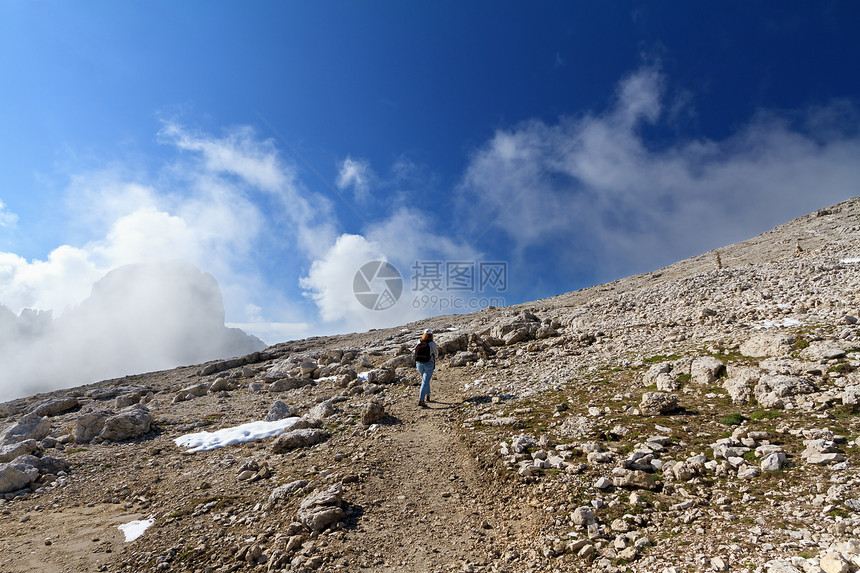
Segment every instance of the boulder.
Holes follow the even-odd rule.
[[[98,436],[106,441],[118,442],[136,438],[141,436],[149,432],[152,421],[152,417],[147,407],[140,404],[136,404],[104,420],[104,425]]]
[[[596,520],[594,514],[590,508],[586,506],[576,508],[572,514],[572,520],[575,525],[582,526],[587,526],[596,523]]]
[[[56,474],[61,471],[69,471],[69,465],[66,460],[49,456],[38,457],[31,455],[23,455],[15,459],[12,464],[21,464],[35,468],[42,474]]]
[[[314,445],[328,439],[330,435],[327,431],[316,428],[303,428],[280,434],[275,440],[272,447],[272,452],[278,454],[285,453],[298,448]]]
[[[213,382],[209,388],[210,392],[218,392],[232,390],[235,388],[234,382],[228,378],[224,377],[220,377]]]
[[[114,415],[113,411],[103,410],[104,411],[88,412],[78,417],[75,422],[75,426],[73,432],[75,442],[79,444],[88,443],[94,439],[103,429],[105,420],[109,417]]]
[[[301,377],[311,377],[318,367],[318,366],[315,362],[307,360],[301,363],[300,365]]]
[[[801,356],[809,360],[815,361],[828,360],[844,357],[846,353],[844,349],[840,347],[838,343],[834,341],[816,341],[811,344],[801,352]]]
[[[661,362],[663,363],[654,364],[650,366],[643,376],[643,385],[650,386],[657,384],[658,380],[661,376],[668,377],[672,370],[672,362]]]
[[[516,453],[526,453],[530,448],[538,447],[538,442],[532,436],[524,435],[517,435],[512,438],[511,449]]]
[[[288,378],[283,378],[275,379],[272,383],[267,386],[267,391],[275,393],[284,392],[306,386],[310,383],[309,379]]]
[[[373,401],[366,406],[362,415],[362,424],[367,426],[377,422],[385,416],[384,405],[378,401]]]
[[[477,354],[473,352],[461,351],[451,358],[450,363],[451,367],[461,367],[473,362],[476,362],[479,358]]]
[[[640,411],[646,415],[659,415],[671,412],[678,408],[678,399],[677,395],[663,392],[647,392],[643,394],[640,406]]]
[[[396,356],[384,362],[379,368],[394,370],[401,367],[415,367],[414,353],[410,352],[409,353]]]
[[[96,388],[85,393],[86,396],[95,400],[108,400],[124,394],[137,393],[145,394],[150,390],[146,388],[131,386],[114,386],[116,387]]]
[[[318,533],[344,519],[345,514],[341,506],[342,500],[343,487],[341,483],[336,483],[327,489],[310,495],[301,502],[297,514],[298,520],[310,530]]]
[[[752,386],[760,379],[762,372],[756,368],[744,368],[731,371],[729,377],[723,382],[723,386],[727,391],[734,404],[747,404],[752,396]]]
[[[680,381],[671,375],[666,373],[656,376],[656,386],[658,391],[663,392],[671,392],[679,390],[682,385]]]
[[[209,385],[205,383],[201,383],[190,386],[184,388],[178,391],[180,394],[186,397],[190,396],[195,397],[199,397],[203,396],[207,394],[209,390]]]
[[[367,372],[366,379],[368,383],[383,384],[387,384],[394,380],[395,376],[394,370],[381,368],[373,369]]]
[[[719,359],[709,356],[695,358],[691,365],[691,382],[705,385],[710,384],[717,380],[720,373],[725,370],[725,365]]]
[[[842,393],[841,399],[844,406],[854,411],[860,409],[860,385],[853,385],[845,388]]]
[[[617,487],[654,490],[658,487],[652,475],[640,470],[630,470],[623,468],[615,468],[613,471],[613,485]]]
[[[311,421],[317,420],[318,421],[322,421],[331,416],[337,411],[329,400],[322,401],[310,410],[308,417]]]
[[[764,564],[764,570],[768,573],[803,573],[802,570],[797,568],[792,565],[791,561],[783,559],[775,559]]]
[[[446,355],[453,354],[459,351],[467,349],[469,338],[467,334],[441,334],[435,341],[438,347],[440,355]]]
[[[28,414],[19,419],[18,422],[12,424],[6,427],[0,434],[0,445],[4,445],[11,444],[30,439],[40,440],[47,436],[50,431],[51,423],[48,418],[44,418],[34,414]]]
[[[773,375],[768,374],[761,377],[753,391],[756,399],[762,407],[769,408],[780,408],[784,407],[784,402],[781,398],[791,397],[797,395],[812,393],[815,389],[811,382],[805,378],[785,375],[781,374]]]
[[[762,332],[753,336],[741,345],[739,350],[742,355],[756,358],[777,356],[781,356],[791,352],[795,339],[787,334],[779,333]]]
[[[829,553],[822,557],[819,563],[819,567],[826,573],[848,573],[851,569],[849,563],[838,553]]]
[[[33,454],[39,451],[40,447],[38,441],[34,439],[28,439],[17,443],[0,446],[0,463],[9,462],[23,455]]]
[[[760,465],[762,471],[780,471],[786,462],[786,455],[782,452],[773,452],[765,456]]]
[[[559,332],[550,326],[544,325],[538,328],[534,336],[536,340],[542,340],[547,338],[559,336]]]
[[[13,492],[27,487],[38,479],[39,475],[39,470],[32,466],[21,462],[14,461],[7,463],[0,463],[0,494],[5,493]]]
[[[58,398],[51,398],[41,402],[33,407],[29,412],[37,416],[44,417],[55,416],[78,407],[79,403],[78,399],[74,397],[62,397]]]
[[[530,335],[530,330],[527,328],[520,328],[510,332],[505,335],[502,339],[505,345],[512,345],[521,342],[527,341],[531,338]]]
[[[267,415],[264,421],[275,421],[287,418],[292,415],[292,411],[288,405],[281,401],[275,401],[270,407]]]
[[[740,479],[751,479],[756,477],[760,475],[761,471],[758,467],[750,465],[744,465],[739,467],[737,473],[737,477]]]
[[[814,465],[828,465],[842,462],[846,460],[845,456],[839,453],[815,453],[806,457],[807,463]]]
[[[818,438],[805,441],[806,447],[799,456],[807,461],[807,463],[818,465],[827,465],[833,463],[837,463],[845,460],[844,456],[838,452],[835,442],[827,439]]]
[[[141,402],[142,397],[140,393],[136,392],[137,393],[126,394],[119,396],[115,397],[114,408],[120,410],[132,406]]]

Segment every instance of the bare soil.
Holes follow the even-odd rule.
[[[154,412],[160,428],[152,435],[132,443],[69,446],[64,454],[72,464],[71,481],[67,486],[6,503],[0,513],[0,570],[11,573],[157,570],[157,556],[174,554],[163,570],[180,571],[231,570],[233,549],[255,540],[268,552],[285,544],[286,536],[278,536],[294,519],[301,495],[267,513],[258,509],[275,486],[299,478],[310,479],[310,489],[347,477],[343,499],[352,512],[346,528],[309,539],[310,555],[321,555],[322,570],[416,571],[483,570],[517,547],[517,541],[533,536],[539,524],[539,514],[516,499],[512,484],[494,478],[489,462],[480,459],[490,446],[462,432],[459,422],[463,380],[454,369],[439,364],[432,383],[432,396],[426,408],[417,406],[417,374],[405,384],[392,385],[386,393],[386,417],[371,429],[344,431],[312,449],[279,456],[269,453],[270,439],[188,455],[171,441],[214,413],[223,413],[209,430],[262,418],[273,397],[259,398],[237,390],[226,404],[209,396]],[[249,484],[235,479],[240,462],[252,458],[265,460],[275,473],[272,478]],[[137,540],[126,543],[118,525],[153,516],[157,522]],[[188,368],[135,377],[135,384],[169,383],[190,376]],[[228,527],[213,523],[213,516],[222,507],[240,518]],[[199,516],[194,509],[209,501],[217,501],[217,507]]]

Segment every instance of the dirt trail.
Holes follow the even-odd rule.
[[[386,436],[374,441],[367,454],[377,461],[378,470],[366,479],[358,491],[363,512],[355,533],[350,535],[351,548],[363,555],[358,564],[376,571],[405,571],[426,572],[476,569],[498,559],[509,549],[507,538],[517,536],[525,529],[532,529],[532,515],[517,506],[523,502],[507,500],[482,471],[456,427],[455,409],[462,399],[460,389],[463,381],[457,379],[453,371],[441,365],[433,378],[431,399],[426,410],[417,406],[417,386],[397,393],[395,402],[386,409],[401,422],[387,427]]]
[[[7,531],[0,544],[0,571],[7,573],[27,573],[35,571],[46,573],[89,572],[105,570],[123,544],[123,534],[117,529],[117,525],[144,518],[141,514],[128,513],[115,504],[94,504],[93,507],[74,507],[61,511],[52,510],[34,511],[28,519]]]
[[[75,453],[71,486],[19,501],[0,512],[0,571],[14,573],[37,571],[60,573],[124,570],[155,571],[157,557],[176,553],[167,570],[200,573],[210,567],[219,572],[243,570],[258,566],[235,560],[227,548],[232,544],[246,545],[270,528],[275,534],[295,519],[297,499],[267,517],[252,508],[270,495],[274,479],[245,484],[236,481],[237,467],[221,464],[228,455],[242,461],[252,457],[269,460],[276,472],[275,480],[322,473],[341,452],[351,460],[337,470],[356,478],[345,483],[344,500],[354,511],[346,530],[303,540],[309,555],[325,555],[329,561],[315,565],[319,571],[343,570],[436,572],[451,571],[492,571],[502,562],[517,572],[514,550],[534,539],[541,513],[526,504],[513,483],[497,481],[475,456],[489,453],[492,444],[469,445],[471,437],[460,430],[464,379],[460,370],[440,365],[433,379],[431,400],[425,409],[417,405],[418,385],[391,385],[384,397],[387,416],[378,428],[350,436],[346,433],[312,449],[271,457],[266,440],[190,457],[176,450],[170,434],[147,438],[137,451],[132,444],[90,446]],[[125,543],[116,526],[150,515],[161,515],[156,525],[134,543]],[[237,394],[230,402],[241,421],[269,403],[253,394]],[[226,499],[224,508],[197,516],[191,515],[199,498]],[[203,402],[186,404],[182,419],[194,419],[217,407]],[[235,508],[238,525],[226,526],[213,520],[213,514]],[[264,541],[269,552],[285,546]],[[155,504],[139,502],[144,496]],[[217,555],[204,556],[212,548]]]

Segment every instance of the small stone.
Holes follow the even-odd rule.
[[[584,506],[576,509],[572,515],[572,520],[575,525],[582,526],[590,525],[595,523],[595,516],[590,508]]]
[[[596,482],[594,487],[598,489],[603,490],[607,489],[612,486],[612,482],[609,478],[605,477],[601,477]]]

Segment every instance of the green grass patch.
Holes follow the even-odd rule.
[[[840,363],[830,366],[827,370],[828,373],[836,372],[842,374],[847,374],[855,371],[855,368],[846,362],[840,362]]]
[[[670,361],[674,361],[680,359],[680,355],[675,354],[671,355],[656,355],[642,360],[646,364],[652,364]]]
[[[752,358],[745,356],[737,349],[732,350],[710,353],[709,356],[716,358],[724,363],[733,362],[749,362],[753,360]],[[721,376],[726,376],[725,369],[722,369]]]
[[[725,416],[720,419],[720,423],[724,425],[741,425],[747,418],[740,414],[736,413]]]
[[[771,410],[756,410],[749,415],[749,420],[756,422],[756,421],[771,420],[779,418],[781,416],[780,412],[775,411]]]

